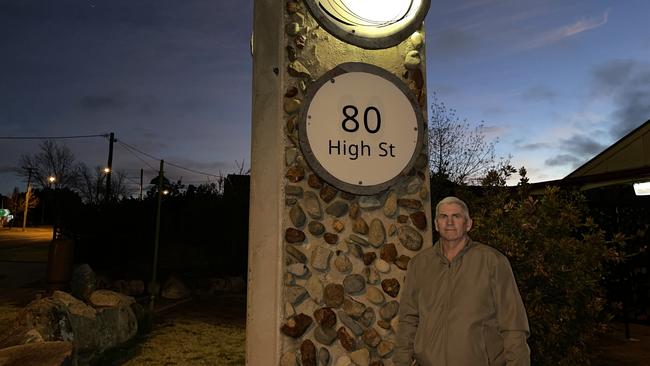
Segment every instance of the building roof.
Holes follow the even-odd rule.
[[[611,185],[630,183],[645,181],[650,181],[650,120],[648,120],[578,168],[561,180],[541,182],[532,184],[534,190],[547,185],[572,186],[579,186],[582,190]]]

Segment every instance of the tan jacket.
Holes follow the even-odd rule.
[[[401,294],[397,343],[393,359],[395,366],[409,366],[414,358],[421,366],[530,365],[530,351],[526,341],[529,334],[529,327],[525,309],[507,258],[494,248],[470,240],[469,243],[450,263],[443,254],[439,243],[422,251],[411,260],[408,267],[404,288]]]

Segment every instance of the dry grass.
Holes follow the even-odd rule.
[[[108,359],[112,365],[139,366],[194,365],[237,366],[245,364],[245,298],[241,295],[235,296],[213,296],[197,299],[157,318],[151,333],[137,339],[129,346],[113,352]]]

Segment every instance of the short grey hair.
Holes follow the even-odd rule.
[[[456,204],[461,207],[462,212],[465,214],[466,218],[470,219],[469,210],[467,205],[465,202],[458,198],[453,196],[448,196],[439,201],[435,208],[435,216],[438,217],[439,213],[439,207],[443,204]]]

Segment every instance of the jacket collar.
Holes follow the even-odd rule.
[[[468,237],[468,241],[466,245],[465,246],[452,261],[453,261],[457,260],[463,256],[472,248],[477,244],[470,238],[472,237]],[[445,264],[449,264],[449,260],[447,258],[444,254],[442,249],[442,245],[439,240],[435,243],[436,249],[435,251],[441,262]]]

